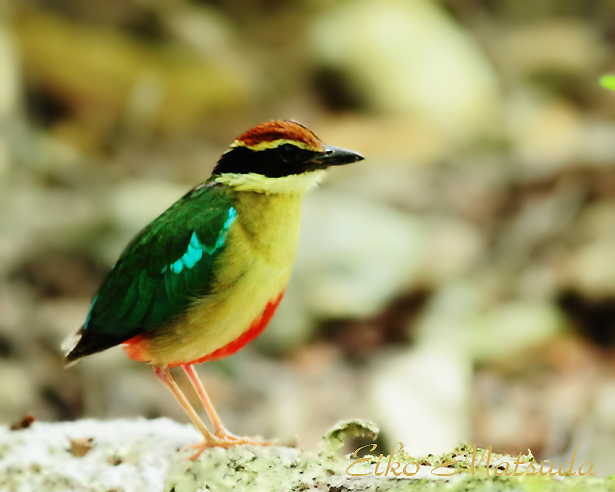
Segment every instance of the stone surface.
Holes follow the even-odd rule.
[[[10,492],[49,492],[53,491],[108,492],[191,492],[204,491],[225,492],[231,490],[275,492],[292,490],[343,491],[427,491],[507,490],[530,491],[612,491],[613,481],[574,477],[557,480],[550,477],[512,477],[512,466],[502,464],[515,462],[516,457],[492,454],[488,463],[481,449],[474,455],[477,465],[473,472],[471,467],[472,447],[462,446],[445,455],[413,458],[397,445],[390,458],[374,445],[368,446],[359,456],[373,452],[361,461],[353,464],[351,457],[339,457],[334,455],[341,442],[351,437],[374,437],[375,425],[361,421],[349,421],[338,424],[324,437],[321,454],[306,453],[298,449],[279,446],[266,447],[244,446],[229,449],[215,448],[207,450],[194,462],[187,459],[192,450],[178,451],[181,447],[200,439],[195,429],[163,419],[128,421],[96,421],[90,420],[62,423],[35,423],[22,430],[0,429],[0,490]],[[518,458],[520,472],[526,471],[533,456],[529,454]],[[508,476],[495,477],[497,468],[501,476],[508,469]]]
[[[8,491],[37,492],[76,490],[87,492],[107,492],[111,490],[156,492],[162,490],[162,485],[170,460],[180,456],[185,458],[189,453],[178,454],[178,450],[183,446],[197,442],[200,438],[197,429],[177,424],[165,418],[152,421],[145,420],[105,422],[92,420],[62,423],[35,423],[28,429],[12,431],[7,428],[0,428],[0,489]],[[81,457],[73,455],[71,451],[71,440],[91,444],[91,450]]]

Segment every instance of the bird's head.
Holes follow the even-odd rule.
[[[324,145],[314,133],[299,123],[292,121],[271,121],[256,126],[238,137],[221,157],[212,174],[213,180],[231,186],[240,191],[251,191],[269,194],[302,194],[317,184],[327,167],[352,163],[364,159],[359,153],[341,148]]]

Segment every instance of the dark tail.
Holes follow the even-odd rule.
[[[76,362],[86,354],[80,356],[79,346],[83,336],[84,332],[84,326],[82,326],[77,332],[68,336],[63,342],[61,346],[62,351],[65,353],[66,363],[65,367],[69,367],[76,363]]]
[[[93,330],[85,330],[83,325],[77,332],[66,339],[62,344],[62,348],[65,353],[66,361],[65,367],[70,367],[82,358],[115,346],[125,341],[129,338],[118,338],[104,334],[98,334]]]

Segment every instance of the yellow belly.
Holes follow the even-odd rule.
[[[301,204],[301,197],[243,192],[239,196],[236,204],[237,218],[233,223],[227,236],[228,244],[216,263],[216,280],[211,294],[195,303],[187,313],[173,324],[160,330],[143,341],[141,356],[155,365],[173,365],[198,360],[238,339],[263,312],[269,302],[276,299],[288,283],[298,244]]]

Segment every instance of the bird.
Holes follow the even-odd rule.
[[[131,359],[151,364],[158,379],[170,390],[205,439],[193,447],[198,450],[190,459],[195,460],[206,448],[272,444],[233,435],[223,426],[193,366],[232,355],[257,337],[269,323],[286,290],[298,246],[302,197],[317,185],[328,167],[348,164],[363,160],[363,155],[350,150],[326,145],[308,128],[293,120],[276,120],[259,124],[237,137],[217,162],[209,178],[193,188],[145,227],[129,242],[97,291],[83,325],[72,338],[71,346],[66,349],[66,364],[71,365],[85,357],[121,344]],[[172,376],[172,367],[181,367],[194,388],[213,426],[213,433],[209,431]]]

